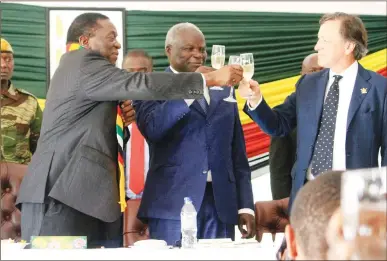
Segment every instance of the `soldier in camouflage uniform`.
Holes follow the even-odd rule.
[[[35,151],[40,132],[42,115],[42,111],[38,103],[37,98],[24,90],[15,88],[11,82],[14,66],[13,50],[11,46],[5,39],[1,38],[1,97],[0,101],[1,107],[1,138],[0,142],[1,148],[0,155],[2,161],[6,161],[24,164],[28,164],[34,151]]]

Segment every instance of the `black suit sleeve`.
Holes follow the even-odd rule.
[[[271,188],[273,199],[274,200],[286,198],[290,196],[292,181],[291,175],[291,171],[295,161],[296,153],[296,130],[293,130],[289,135],[282,137],[271,137],[269,160],[269,161]]]

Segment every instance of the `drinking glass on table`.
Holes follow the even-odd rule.
[[[238,55],[230,55],[228,63],[229,65],[236,64],[240,65],[240,56]],[[237,101],[233,96],[234,87],[232,86],[231,85],[230,92],[230,93],[228,97],[224,99],[224,101],[236,103]]]
[[[217,70],[224,66],[225,62],[225,46],[223,45],[214,45],[212,46],[211,65],[212,67]],[[215,86],[210,89],[214,90],[223,90],[223,88],[218,86]]]

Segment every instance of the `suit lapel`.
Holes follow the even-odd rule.
[[[224,91],[214,90],[209,89],[210,99],[210,103],[207,114],[207,118],[209,119],[214,113],[219,104],[227,101],[223,101],[224,97],[225,99],[229,93],[229,88],[224,88]]]
[[[359,64],[357,77],[355,83],[355,84],[352,95],[349,109],[348,113],[347,124],[347,130],[350,124],[361,104],[369,92],[372,87],[372,86],[368,81],[369,77],[370,79],[370,74]]]
[[[206,114],[203,110],[199,103],[195,100],[191,106],[192,108],[196,110],[204,117],[206,117]]]
[[[204,117],[206,117],[206,114],[201,107],[198,102],[194,101],[192,105],[190,107],[196,110]],[[165,72],[175,73],[171,70],[170,66],[169,65],[165,70]]]
[[[315,103],[316,112],[316,116],[315,118],[317,123],[315,126],[319,127],[320,120],[322,115],[323,106],[325,97],[326,87],[328,83],[329,77],[329,71],[327,68],[324,73],[321,76],[321,78],[317,79],[317,86],[315,96],[315,101],[312,97],[311,102]]]

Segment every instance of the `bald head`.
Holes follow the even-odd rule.
[[[302,68],[301,75],[307,74],[320,71],[324,68],[318,65],[318,58],[317,53],[313,53],[305,57],[305,58],[302,63]]]

